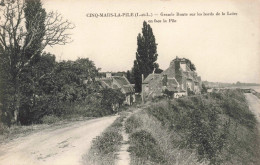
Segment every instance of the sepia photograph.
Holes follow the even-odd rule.
[[[260,0],[98,0],[0,0],[0,165],[260,165]]]

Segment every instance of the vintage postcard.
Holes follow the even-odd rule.
[[[254,0],[94,0],[0,0],[0,165],[142,165],[231,164],[260,164],[260,14],[260,0]]]

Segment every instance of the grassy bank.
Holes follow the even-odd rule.
[[[120,148],[121,142],[123,138],[121,134],[122,128],[122,123],[126,115],[125,113],[121,113],[120,117],[116,119],[114,123],[110,126],[99,136],[95,138],[92,142],[91,148],[90,149],[86,155],[84,155],[83,160],[84,160],[84,164],[89,165],[87,164],[104,165],[111,165],[115,164],[115,161],[117,157],[116,153],[118,152]]]
[[[259,98],[257,99],[260,99],[260,93],[254,90],[253,89],[251,93],[255,95],[255,96]]]
[[[176,148],[172,142],[173,137],[177,135],[173,132],[169,131],[166,127],[161,124],[161,122],[154,117],[148,114],[147,111],[142,111],[135,114],[128,118],[126,122],[126,129],[130,136],[129,140],[130,146],[129,151],[131,154],[131,165],[152,164],[195,164],[200,164],[196,162],[195,151],[188,149],[180,149]]]
[[[243,92],[239,90],[228,90],[221,93],[213,93],[205,95],[183,98],[170,101],[164,100],[151,104],[143,111],[129,118],[126,123],[126,127],[130,135],[130,142],[131,146],[129,150],[131,153],[131,164],[197,164],[201,163],[206,164],[259,164],[259,136],[256,127],[256,120],[254,115],[250,112]]]

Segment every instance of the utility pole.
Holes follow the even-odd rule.
[[[141,90],[142,104],[144,104],[144,91],[143,87],[144,75],[142,73],[142,79]]]

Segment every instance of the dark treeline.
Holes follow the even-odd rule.
[[[70,42],[70,35],[69,30],[74,28],[74,25],[67,20],[64,20],[60,14],[53,12],[47,13],[43,7],[40,0],[28,0],[24,1],[20,0],[5,0],[0,5],[1,18],[0,27],[0,100],[0,122],[10,126],[13,123],[26,125],[41,122],[43,117],[49,115],[58,117],[79,114],[86,116],[101,116],[114,113],[115,106],[122,104],[124,100],[124,96],[120,91],[109,89],[103,89],[98,82],[95,82],[95,78],[98,74],[98,69],[90,59],[78,59],[75,61],[66,61],[56,62],[54,55],[43,52],[46,46],[63,45]]]
[[[23,70],[19,79],[19,113],[15,112],[13,98],[14,92],[13,80],[9,78],[7,72],[2,72],[1,77],[1,90],[2,114],[1,118],[3,122],[9,125],[13,122],[17,122],[26,125],[34,123],[39,123],[44,116],[53,115],[58,117],[67,116],[74,114],[78,114],[86,116],[102,116],[114,113],[112,105],[117,103],[122,104],[124,100],[124,95],[119,91],[108,89],[103,89],[98,82],[95,81],[95,78],[98,74],[98,70],[90,59],[78,59],[75,61],[67,61],[55,62],[55,55],[43,53],[36,61]]]
[[[256,83],[247,83],[239,82],[239,81],[235,83],[231,83],[215,82],[203,81],[203,83],[206,87],[210,88],[215,87],[221,87],[219,88],[228,87],[233,87],[248,86],[260,86],[260,84]]]

